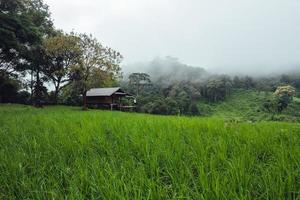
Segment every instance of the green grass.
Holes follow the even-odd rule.
[[[28,106],[8,105],[1,105],[0,113],[0,199],[210,199],[300,199],[300,124],[294,123],[272,122],[250,123],[227,123],[217,118],[197,118],[154,116],[149,115],[91,110],[86,112],[74,107],[49,107],[42,109],[36,109]]]
[[[198,106],[204,115],[209,116],[219,117],[224,119],[228,121],[249,121],[253,122],[258,121],[281,121],[300,122],[300,99],[295,97],[294,98],[292,103],[288,107],[288,108],[281,113],[270,113],[263,109],[263,104],[267,98],[271,98],[272,93],[266,92],[249,91],[241,90],[236,90],[229,96],[223,101],[216,103],[212,103],[210,104],[203,101],[199,102]]]

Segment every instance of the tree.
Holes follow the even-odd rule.
[[[278,83],[279,84],[277,79],[276,78],[268,77],[260,77],[262,78],[258,78],[256,82],[256,87],[255,85],[256,89],[260,92],[262,91],[269,92],[274,91],[277,87]]]
[[[73,87],[76,85],[72,84],[69,84],[65,87],[63,87],[61,93],[59,94],[60,98],[60,103],[67,105],[80,106],[81,106],[83,102],[82,101],[82,97],[80,96],[80,92],[77,87]]]
[[[120,69],[119,65],[123,57],[120,53],[108,47],[105,47],[100,43],[92,35],[80,34],[80,45],[82,53],[81,57],[81,61],[79,65],[74,66],[72,69],[71,77],[75,86],[79,89],[82,95],[83,99],[83,108],[87,110],[86,96],[86,92],[93,87],[98,87],[102,85],[108,84],[112,84],[120,75]]]
[[[248,76],[246,76],[243,80],[244,88],[248,90],[254,88],[255,88],[256,85],[252,77]]]
[[[40,44],[35,46],[31,47],[29,52],[28,55],[29,61],[27,69],[30,70],[31,73],[30,73],[32,81],[31,86],[32,91],[31,92],[31,100],[34,106],[38,107],[42,107],[45,98],[45,94],[47,90],[43,84],[43,82],[47,80],[47,76],[45,76],[45,70],[48,64],[48,60],[43,48]]]
[[[180,113],[187,113],[188,111],[188,107],[190,102],[190,98],[187,92],[183,90],[181,91],[177,94],[176,98],[180,111]]]
[[[151,83],[150,75],[149,75],[145,73],[133,73],[129,75],[129,85],[134,88],[135,88],[136,92],[136,96],[138,96],[141,91],[142,90],[146,87],[152,84]]]
[[[35,29],[38,36],[38,40],[36,40],[33,44],[28,47],[25,53],[25,58],[27,62],[24,69],[30,71],[31,76],[35,77],[35,81],[32,77],[33,83],[33,90],[32,99],[35,106],[41,107],[43,102],[47,95],[47,88],[43,85],[43,81],[47,80],[45,74],[45,70],[48,64],[48,59],[42,44],[43,39],[49,35],[53,34],[54,30],[52,21],[50,17],[50,13],[47,5],[43,3],[43,0],[29,0],[25,2],[26,6],[26,12],[29,17],[30,21],[34,26]]]
[[[180,113],[180,108],[179,110],[178,103],[176,102],[177,101],[169,97],[168,96],[165,100],[165,102],[167,106],[167,114],[171,115],[175,115]]]
[[[285,85],[287,86],[281,86],[277,87],[277,88],[274,94],[275,95],[275,99],[277,104],[277,108],[278,112],[282,112],[285,108],[287,108],[291,101],[292,101],[295,94],[295,88],[289,85]]]
[[[9,75],[3,72],[0,72],[0,103],[16,103],[16,100],[15,102],[20,86],[20,81],[17,80],[16,77],[9,76]]]
[[[200,114],[197,104],[193,103],[189,106],[189,111],[190,115],[195,116]]]
[[[164,114],[164,115],[168,114],[168,106],[164,100],[165,99],[159,98],[155,99],[153,99],[153,101],[147,105],[145,106],[148,107],[146,111],[149,113],[154,114]]]
[[[292,82],[291,77],[289,75],[283,74],[282,74],[280,78],[280,82],[284,84],[291,84]]]
[[[234,76],[233,81],[233,87],[236,88],[241,88],[242,86],[242,82],[238,76]]]
[[[223,76],[213,79],[209,80],[208,80],[203,89],[203,96],[207,98],[209,102],[216,102],[220,100],[224,100],[230,93],[232,88],[232,83],[229,77]]]
[[[46,54],[50,60],[49,64],[45,70],[46,75],[54,85],[54,89],[53,98],[54,103],[57,104],[57,99],[58,95],[62,88],[66,86],[70,81],[70,77],[69,75],[72,67],[80,63],[80,57],[82,53],[80,46],[80,38],[74,35],[70,34],[71,35],[61,33],[53,37],[49,37],[44,40],[43,45],[45,49]]]
[[[52,29],[52,23],[48,9],[47,5],[43,4],[43,0],[0,0],[0,22],[1,26],[0,31],[0,69],[4,70],[7,72],[12,73],[16,71],[24,70],[24,62],[28,59],[27,55],[30,46],[35,45],[41,42],[42,37],[46,31],[49,33]]]
[[[35,77],[35,79],[32,83],[32,91],[35,101],[36,99],[35,105],[40,105],[39,100],[42,94],[40,93],[43,89],[43,85],[41,77],[45,64],[44,66],[45,61],[44,52],[41,46],[43,38],[47,35],[51,34],[53,28],[48,7],[42,0],[8,0],[6,1],[0,0],[0,21],[1,25],[0,32],[0,68],[10,74],[21,71],[24,75],[26,71],[30,71],[31,77]]]

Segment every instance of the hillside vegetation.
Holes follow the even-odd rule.
[[[36,109],[29,106],[9,105],[0,105],[0,199],[158,199],[177,199],[181,198],[194,199],[299,199],[300,183],[300,125],[296,123],[273,122],[247,123],[229,123],[217,118],[205,118],[171,117],[103,111],[96,110],[83,112],[78,107],[47,107],[43,109]],[[221,104],[215,115],[222,115]]]
[[[261,92],[249,90],[250,91],[240,90],[236,90],[223,101],[216,103],[208,103],[204,101],[199,101],[198,106],[201,114],[207,116],[213,116],[222,118],[228,121],[248,121],[252,122],[259,121],[283,121],[300,122],[300,99],[294,96],[292,103],[281,113],[273,113],[269,112],[263,108],[263,105],[266,100],[272,98],[273,93],[269,92]]]

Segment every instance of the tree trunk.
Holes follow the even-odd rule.
[[[40,72],[39,69],[36,73],[36,84],[34,90],[34,105],[37,107],[42,107],[41,97],[42,95],[42,90],[41,92],[42,88],[41,89],[42,85],[42,84],[40,80]]]
[[[57,83],[56,85],[54,84],[55,85],[54,98],[53,100],[55,101],[53,102],[56,106],[58,103],[58,95],[61,88],[60,89],[61,81],[61,77],[59,77],[57,81]]]
[[[87,107],[86,94],[88,92],[84,91],[82,95],[83,97],[83,110],[87,110],[88,108]]]
[[[53,101],[55,102],[53,102],[56,106],[58,103],[58,99],[57,101],[58,97],[58,92],[59,91],[55,90],[54,95],[54,100]]]
[[[31,70],[31,74],[30,89],[31,90],[30,97],[30,102],[33,106],[34,103],[33,98],[34,87],[33,78],[33,72],[34,74],[33,70]]]
[[[55,87],[54,96],[53,102],[56,106],[58,103],[58,97],[59,89],[59,85]]]

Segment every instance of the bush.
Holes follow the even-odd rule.
[[[23,104],[31,104],[30,99],[31,101],[31,96],[29,92],[25,91],[20,91],[18,94],[18,103]]]
[[[200,113],[198,107],[195,103],[192,103],[189,107],[189,114],[193,116],[201,114]]]
[[[280,112],[281,112],[288,107],[292,100],[295,95],[295,88],[289,85],[285,86],[279,86],[276,90],[274,94],[275,96],[275,100],[277,107],[277,111]]]

